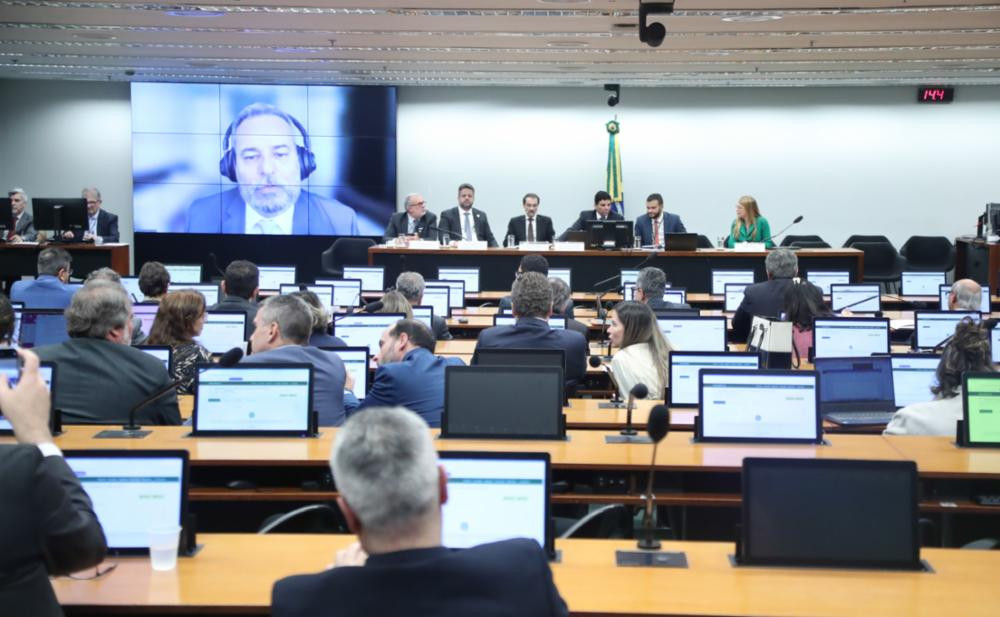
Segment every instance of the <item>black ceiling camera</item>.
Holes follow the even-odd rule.
[[[661,23],[647,23],[648,17],[652,15],[665,15],[673,13],[674,7],[674,2],[654,2],[650,3],[640,3],[639,8],[639,41],[647,44],[652,47],[659,47],[662,43],[666,35],[666,27]]]
[[[620,84],[604,84],[604,90],[613,93],[607,98],[607,103],[609,107],[613,107],[617,105],[620,101]]]

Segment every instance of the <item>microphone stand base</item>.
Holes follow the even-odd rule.
[[[610,401],[606,403],[600,403],[598,406],[599,409],[620,409],[625,407],[625,401]]]
[[[634,551],[616,550],[616,566],[621,567],[647,567],[670,568],[688,568],[686,552],[644,551],[640,550]]]
[[[143,438],[153,432],[149,430],[133,429],[124,428],[120,430],[104,430],[94,435],[94,438],[101,439],[134,439]]]
[[[605,443],[611,444],[620,443],[648,444],[653,442],[648,436],[640,435],[609,435],[605,437]]]

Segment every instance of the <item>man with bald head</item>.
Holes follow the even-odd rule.
[[[961,279],[954,282],[951,288],[948,298],[948,310],[962,311],[967,310],[990,312],[990,306],[981,307],[982,299],[982,289],[979,283],[971,279]]]
[[[383,237],[386,242],[401,235],[416,239],[436,240],[438,236],[437,228],[437,216],[426,209],[424,199],[420,194],[410,193],[404,199],[404,211],[396,213],[391,216]]]

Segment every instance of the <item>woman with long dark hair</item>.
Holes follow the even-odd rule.
[[[668,378],[669,353],[673,348],[660,330],[654,312],[645,304],[632,301],[625,301],[616,305],[610,314],[610,323],[608,331],[612,344],[620,349],[613,357],[611,366],[622,397],[627,397],[633,386],[639,383],[645,384],[649,390],[649,398],[658,399],[663,397]]]

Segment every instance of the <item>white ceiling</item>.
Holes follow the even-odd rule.
[[[0,0],[0,78],[215,82],[430,85],[589,85],[613,82],[631,86],[754,86],[940,84],[961,85],[1000,85],[1000,0],[971,1],[931,0],[677,0],[673,14],[662,19],[668,35],[659,49],[638,42],[638,0],[272,0],[266,4],[251,0],[196,1],[179,4],[128,1]]]

